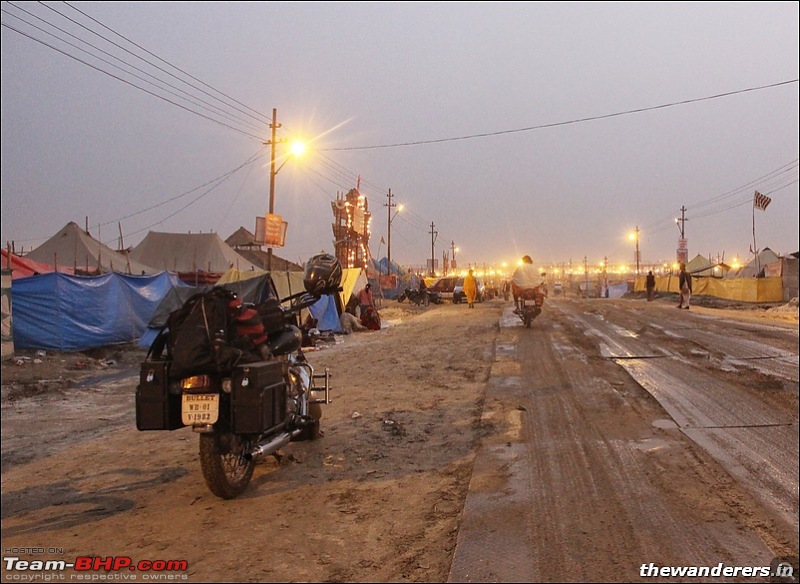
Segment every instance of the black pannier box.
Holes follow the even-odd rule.
[[[173,430],[184,426],[181,417],[181,395],[178,387],[175,393],[170,393],[169,368],[169,361],[146,361],[141,364],[140,373],[140,380],[136,390],[136,422],[138,430]]]
[[[232,373],[231,403],[233,428],[234,433],[263,433],[284,421],[286,409],[286,393],[284,378],[284,363],[280,361],[262,361],[235,367]]]

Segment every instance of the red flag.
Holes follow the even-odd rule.
[[[753,203],[754,207],[760,210],[765,211],[766,207],[770,204],[771,198],[755,190]]]

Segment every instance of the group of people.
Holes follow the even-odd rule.
[[[680,309],[689,309],[692,292],[692,276],[686,269],[685,263],[681,262],[679,265],[679,304],[676,306]],[[645,282],[648,302],[654,300],[655,294],[656,280],[652,270],[647,273]]]
[[[520,291],[542,285],[541,276],[534,267],[531,255],[524,255],[521,263],[513,272],[510,282],[510,289],[516,306]],[[366,327],[373,328],[370,324],[370,314],[377,315],[371,284],[367,283],[357,294],[357,300],[360,310],[360,324]],[[679,301],[678,308],[689,309],[692,292],[692,276],[686,269],[685,263],[681,262],[679,266]],[[468,273],[464,280],[463,289],[469,308],[474,308],[478,293],[478,284],[473,269],[469,269]],[[655,297],[656,278],[651,269],[646,276],[647,301],[652,301]],[[425,279],[420,277],[419,290],[423,297],[423,302],[426,307],[429,301]],[[504,286],[504,293],[507,292]]]

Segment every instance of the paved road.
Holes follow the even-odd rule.
[[[477,457],[449,581],[644,581],[640,566],[768,566],[776,556],[798,554],[798,327],[767,326],[709,316],[709,310],[679,311],[667,303],[553,300],[528,331],[509,310],[504,314],[483,419],[506,430],[484,444]]]

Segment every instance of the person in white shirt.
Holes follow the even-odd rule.
[[[533,265],[531,256],[525,255],[522,259],[522,263],[514,271],[511,278],[512,290],[516,309],[519,309],[518,297],[522,290],[535,288],[542,283],[541,276],[535,269]]]

